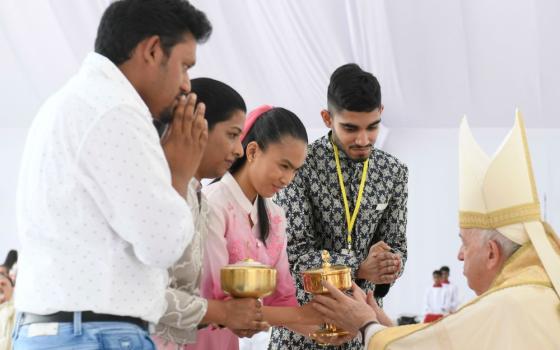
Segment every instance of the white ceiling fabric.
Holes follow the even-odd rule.
[[[426,0],[422,1],[406,0],[195,0],[194,4],[207,13],[214,26],[214,32],[208,43],[200,47],[197,66],[191,76],[211,76],[229,83],[242,93],[250,107],[265,103],[284,106],[299,114],[310,128],[321,127],[319,112],[324,105],[329,75],[338,65],[355,61],[380,78],[385,106],[384,124],[392,128],[413,127],[457,127],[461,114],[468,114],[473,127],[505,127],[511,124],[514,107],[519,106],[527,117],[528,127],[560,127],[560,95],[560,40],[556,37],[560,31],[560,2],[553,0]],[[41,102],[67,80],[93,45],[97,24],[109,0],[1,0],[0,5],[0,51],[2,55],[0,92],[3,127],[27,127]]]

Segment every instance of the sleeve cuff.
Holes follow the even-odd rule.
[[[378,332],[386,328],[385,326],[376,323],[371,325],[367,327],[364,333],[364,335],[365,339],[363,340],[364,348],[367,349],[369,345],[369,342],[374,335]]]

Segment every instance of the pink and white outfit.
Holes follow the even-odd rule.
[[[295,283],[290,273],[286,247],[287,241],[285,233],[286,218],[283,209],[269,199],[265,199],[270,225],[269,234],[266,240],[266,246],[260,239],[257,206],[257,200],[252,204],[245,195],[237,182],[230,173],[226,173],[220,181],[204,188],[203,192],[208,200],[209,213],[208,220],[208,234],[205,244],[201,291],[201,295],[208,299],[227,299],[228,297],[222,290],[220,280],[220,269],[224,266],[247,258],[251,258],[264,264],[277,268],[277,284],[275,293],[263,299],[263,305],[274,306],[299,306],[295,294]],[[238,337],[227,328],[217,329],[209,327],[198,331],[196,344],[186,346],[188,350],[209,349],[228,349],[235,350],[239,348]]]

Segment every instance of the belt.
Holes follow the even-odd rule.
[[[136,325],[142,329],[148,332],[148,322],[136,317],[122,316],[106,314],[100,314],[89,311],[83,311],[81,314],[81,320],[83,323],[88,322],[122,322]],[[29,313],[22,313],[21,318],[20,325],[27,325],[37,323],[72,323],[74,320],[74,312],[57,312],[57,313],[46,315],[41,315]]]

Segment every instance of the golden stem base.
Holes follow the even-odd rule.
[[[332,345],[332,342],[337,338],[345,336],[349,334],[349,332],[341,329],[337,329],[335,325],[326,323],[328,324],[323,324],[321,329],[315,332],[310,334],[310,338],[317,342],[321,346],[327,346]],[[326,342],[322,342],[323,339]]]

